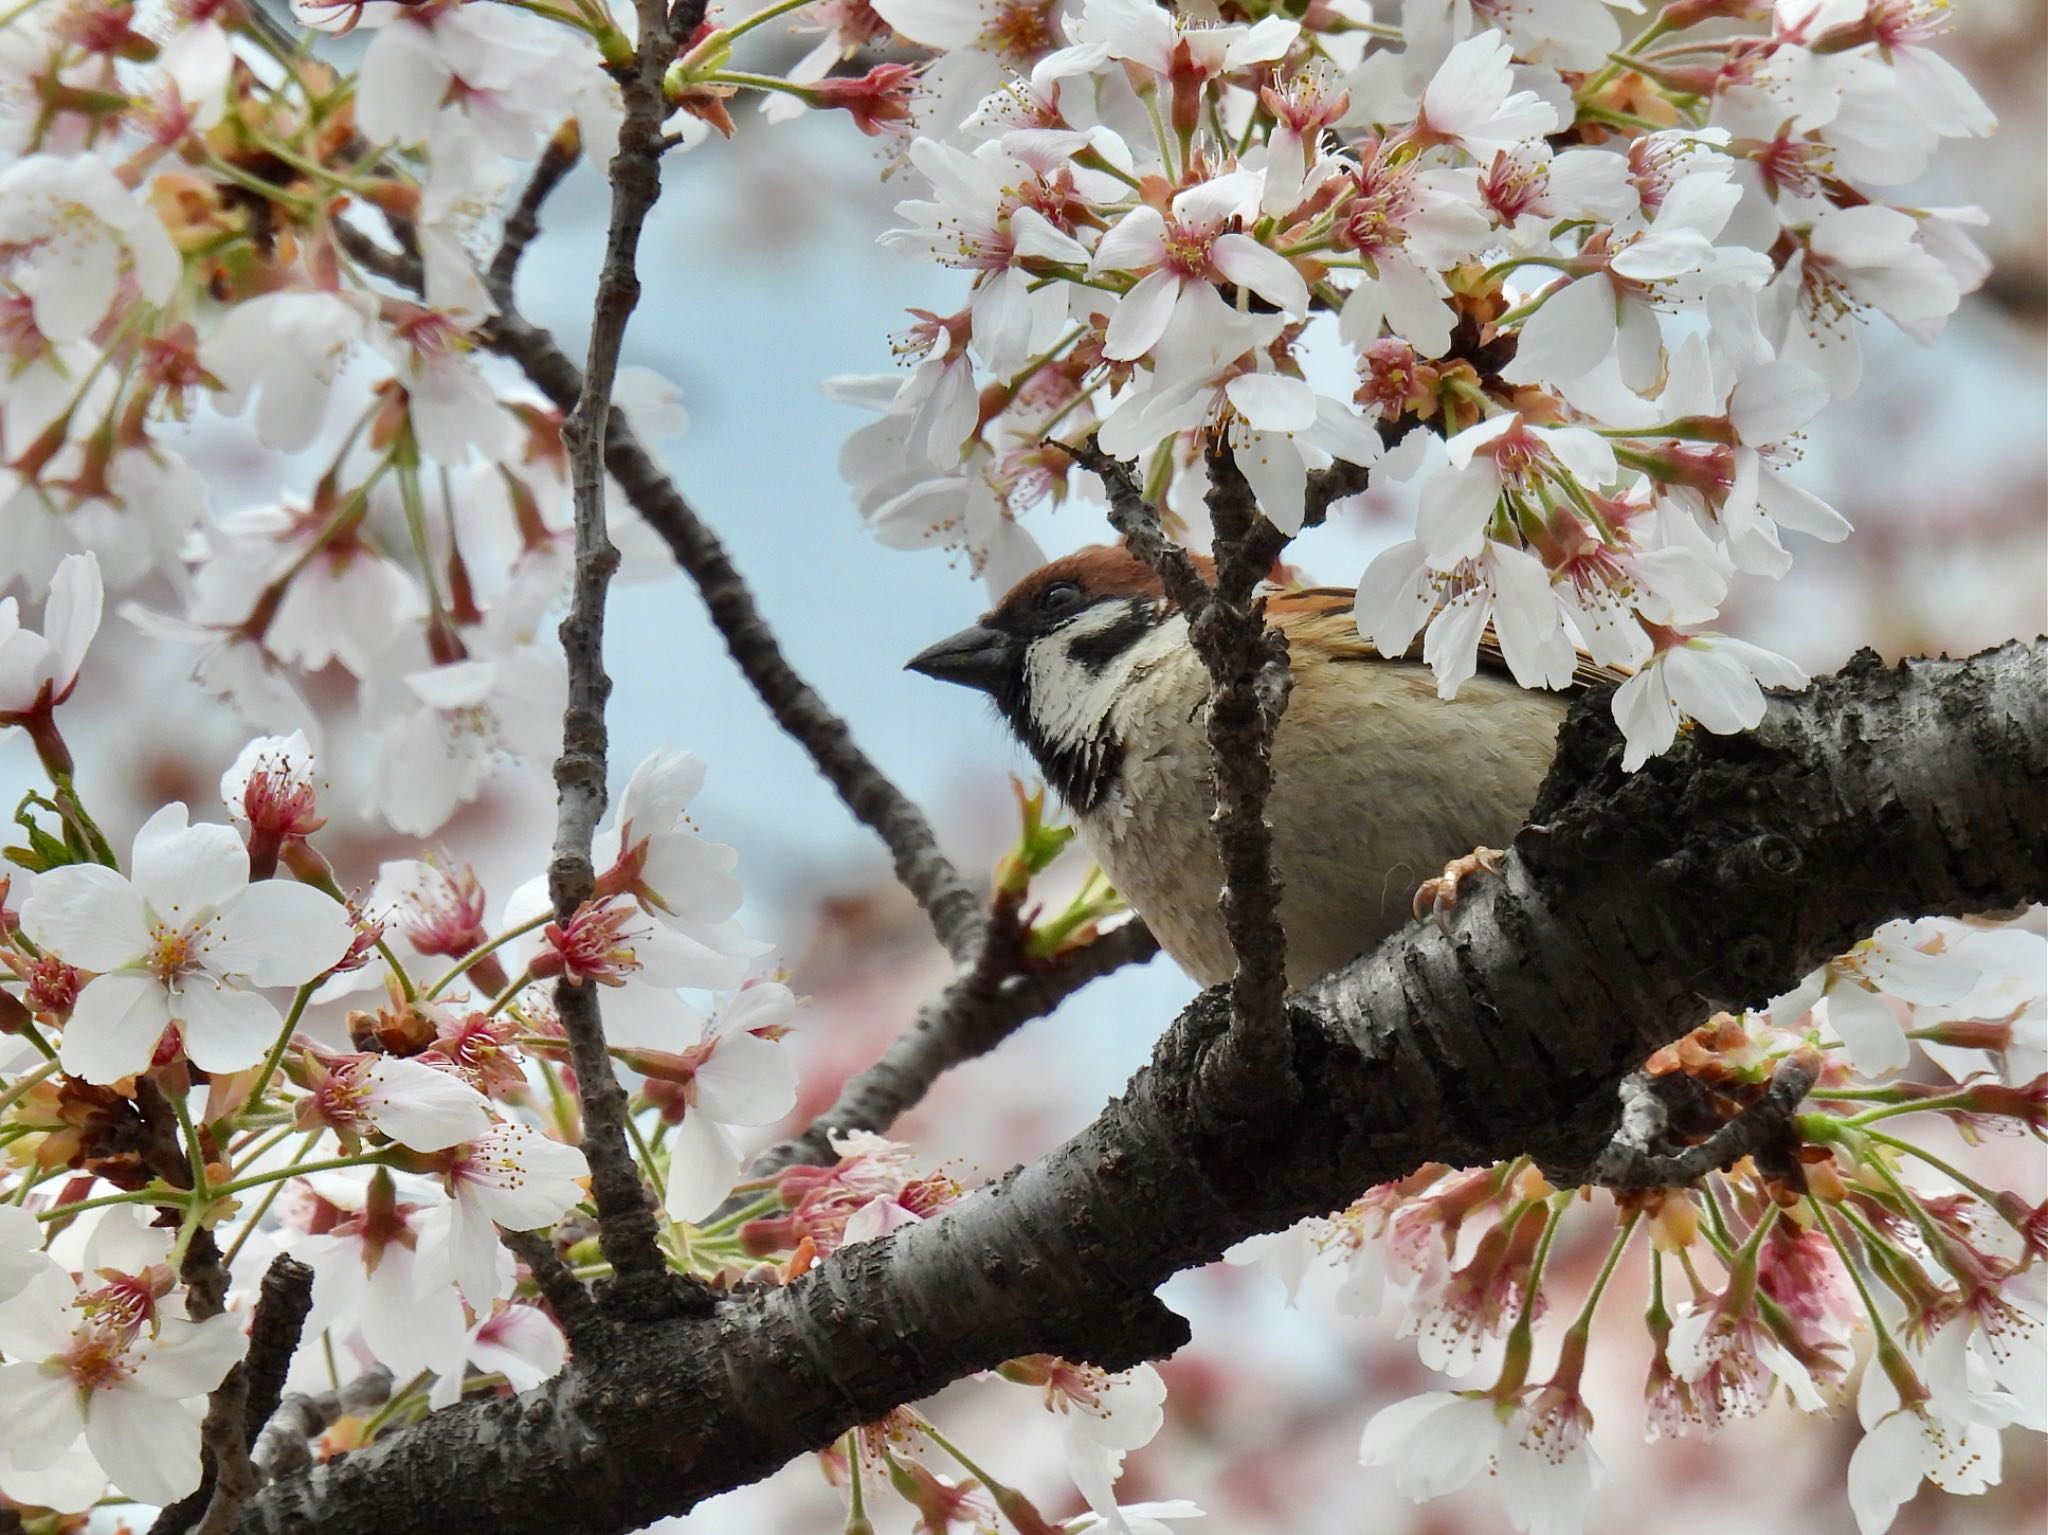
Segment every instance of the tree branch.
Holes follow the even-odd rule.
[[[283,1385],[312,1301],[313,1270],[290,1255],[279,1255],[265,1272],[251,1317],[249,1350],[242,1361],[233,1367],[211,1395],[200,1434],[207,1453],[201,1485],[184,1498],[162,1510],[151,1529],[151,1535],[177,1535],[192,1529],[203,1535],[220,1535],[232,1527],[237,1512],[259,1486],[259,1475],[250,1460],[250,1451],[279,1404]]]
[[[1025,1023],[1046,1014],[1073,992],[1125,965],[1146,961],[1158,952],[1157,940],[1141,921],[1129,921],[1050,961],[1033,963],[1024,958],[1016,913],[997,907],[979,960],[922,1009],[875,1063],[847,1080],[833,1104],[799,1135],[764,1149],[749,1166],[749,1178],[762,1178],[797,1162],[832,1162],[831,1136],[853,1130],[886,1132],[899,1117],[921,1101],[942,1074],[993,1050]]]
[[[569,670],[562,748],[555,764],[559,816],[548,880],[557,922],[565,924],[593,895],[592,836],[606,804],[607,736],[605,708],[611,685],[603,664],[603,623],[607,590],[619,558],[605,527],[605,437],[613,415],[611,394],[626,327],[640,294],[635,255],[646,216],[660,194],[660,125],[665,111],[661,75],[674,52],[665,5],[639,0],[639,42],[632,71],[619,71],[626,110],[610,171],[613,199],[606,253],[597,284],[587,367],[562,427],[575,506],[575,561],[570,612],[559,627]],[[657,1242],[659,1229],[625,1130],[630,1107],[607,1050],[595,986],[566,975],[556,985],[555,998],[574,1068],[602,1250],[613,1271],[605,1299],[630,1315],[653,1316],[675,1309],[680,1293]]]
[[[1271,744],[1292,686],[1285,636],[1267,624],[1258,588],[1287,538],[1259,513],[1254,495],[1229,450],[1219,445],[1208,459],[1216,580],[1212,588],[1187,550],[1165,535],[1157,509],[1146,502],[1131,469],[1090,443],[1074,456],[1103,478],[1111,496],[1110,519],[1133,552],[1153,568],[1187,621],[1189,638],[1212,680],[1205,728],[1211,751],[1212,824],[1224,873],[1218,904],[1237,965],[1231,982],[1232,1027],[1198,1108],[1223,1123],[1287,1110],[1302,1090],[1300,1084],[1272,1070],[1285,1053],[1282,1000],[1286,987],[1285,936],[1278,919],[1282,883],[1271,857],[1271,829],[1263,814],[1272,786]],[[1256,1082],[1264,1085],[1260,1096],[1247,1099],[1236,1090]]]
[[[540,232],[539,216],[544,205],[581,156],[580,129],[573,119],[561,125],[551,137],[534,166],[513,212],[507,217],[497,249],[486,274],[487,287],[500,306],[509,306],[513,301],[517,271],[527,249]]]
[[[697,587],[734,660],[780,727],[803,747],[846,804],[889,848],[897,877],[926,912],[941,943],[958,963],[971,965],[985,920],[981,901],[937,847],[937,839],[923,813],[855,744],[848,728],[791,665],[748,588],[717,538],[633,433],[622,412],[614,411],[606,445],[606,465],[632,505],[650,522]],[[508,310],[480,330],[486,346],[520,364],[530,381],[564,409],[578,397],[581,375],[547,332]]]
[[[603,460],[629,501],[665,539],[679,564],[695,582],[736,663],[780,727],[803,747],[855,816],[881,838],[891,853],[896,876],[925,910],[940,941],[958,965],[973,965],[985,919],[981,901],[944,856],[922,811],[856,746],[846,725],[792,667],[724,547],[633,433],[623,413],[613,408],[605,439]],[[502,311],[478,327],[477,338],[487,348],[515,362],[559,410],[571,411],[582,393],[583,376],[547,330],[524,319],[514,306],[506,251],[524,248],[520,233],[552,186],[544,155],[511,220],[491,272],[493,296]],[[351,258],[383,279],[418,292],[424,280],[419,259],[384,248],[344,219],[332,221],[336,239]]]
[[[1523,833],[1499,875],[1467,899],[1455,935],[1417,924],[1287,1004],[1288,1076],[1317,1084],[1292,1112],[1216,1131],[1192,1110],[1230,1011],[1221,989],[1204,994],[1165,1032],[1151,1064],[1085,1132],[934,1219],[842,1251],[790,1286],[735,1292],[708,1318],[601,1323],[620,1335],[599,1369],[580,1356],[560,1379],[521,1397],[462,1405],[263,1491],[244,1512],[240,1531],[378,1535],[503,1525],[614,1535],[753,1479],[906,1401],[1012,1357],[1046,1351],[1117,1367],[1176,1348],[1185,1328],[1151,1297],[1158,1283],[1241,1240],[1347,1204],[1359,1191],[1433,1160],[1472,1166],[1527,1152],[1548,1169],[1586,1169],[1615,1134],[1621,1079],[1720,1002],[1760,1001],[1893,916],[1984,911],[2048,896],[2048,644],[2011,644],[1968,662],[1924,661],[1889,670],[1869,657],[1798,695],[1775,697],[1758,731],[1728,738],[1694,732],[1670,755],[1627,775],[1604,697],[1576,704],[1536,814],[1548,834]]]

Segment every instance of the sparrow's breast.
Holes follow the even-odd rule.
[[[1275,787],[1268,808],[1280,876],[1289,986],[1304,987],[1373,946],[1408,918],[1415,886],[1476,845],[1502,845],[1521,826],[1552,756],[1566,700],[1483,674],[1466,683],[1455,701],[1440,701],[1424,668],[1375,660],[1332,660],[1301,667],[1275,743]],[[1082,835],[1104,870],[1178,963],[1205,986],[1228,979],[1235,965],[1216,905],[1222,878],[1210,823],[1209,757],[1202,714],[1207,682],[1193,656],[1135,681],[1124,702],[1123,770],[1102,802],[1080,820]]]

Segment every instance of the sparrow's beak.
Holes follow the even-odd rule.
[[[995,694],[1011,675],[1016,659],[1015,640],[1003,631],[977,623],[930,646],[906,663],[906,669],[937,679]]]

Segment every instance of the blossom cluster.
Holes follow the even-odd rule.
[[[1864,1433],[1848,1465],[1848,1498],[1862,1535],[1879,1535],[1924,1481],[1952,1494],[1982,1493],[2001,1479],[2001,1428],[2048,1432],[2048,1203],[1991,1185],[1966,1170],[1968,1143],[2048,1133],[2048,939],[2037,926],[1930,921],[1891,923],[1757,1014],[1719,1016],[1650,1060],[1643,1102],[1657,1125],[1709,1126],[1756,1099],[1788,1060],[1812,1070],[1816,1086],[1792,1125],[1795,1152],[1748,1157],[1698,1185],[1587,1198],[1553,1190],[1526,1160],[1480,1169],[1423,1168],[1331,1217],[1241,1247],[1233,1257],[1272,1268],[1293,1292],[1313,1264],[1335,1268],[1337,1308],[1371,1318],[1396,1309],[1425,1366],[1467,1383],[1393,1402],[1365,1425],[1359,1455],[1417,1502],[1453,1493],[1491,1465],[1517,1530],[1569,1532],[1583,1527],[1602,1472],[1582,1383],[1591,1351],[1623,1344],[1625,1325],[1592,1325],[1626,1257],[1647,1266],[1650,1355],[1641,1429],[1651,1439],[1710,1435],[1781,1400],[1806,1413],[1838,1412],[1851,1400]],[[1569,1319],[1547,1264],[1561,1233],[1597,1239],[1608,1231],[1606,1256]],[[1935,1084],[1901,1075],[1916,1045],[1947,1080]]]
[[[1130,469],[1193,542],[1204,537],[1211,458],[1226,455],[1283,532],[1302,527],[1308,476],[1341,463],[1413,526],[1358,582],[1358,625],[1387,655],[1405,654],[1416,638],[1446,697],[1470,676],[1488,623],[1525,686],[1567,686],[1576,648],[1635,674],[1613,701],[1633,767],[1669,746],[1685,718],[1724,733],[1758,723],[1764,687],[1804,683],[1792,662],[1709,628],[1738,577],[1777,578],[1792,561],[1784,533],[1839,541],[1850,523],[1788,474],[1809,421],[1859,381],[1861,329],[1880,316],[1927,342],[1987,269],[1965,231],[1981,211],[1895,206],[1885,194],[1921,175],[1941,138],[1989,133],[1993,115],[1936,48],[1945,9],[1914,0],[1675,0],[1620,28],[1642,6],[1584,0],[1512,7],[1401,0],[1396,26],[1363,0],[1295,7],[1225,4],[1213,20],[1144,0],[985,4],[876,0],[827,10],[850,48],[853,17],[942,54],[922,79],[905,156],[930,193],[898,205],[906,225],[884,238],[972,276],[965,307],[917,313],[902,342],[908,376],[839,380],[840,394],[883,413],[849,441],[842,463],[872,533],[891,547],[953,546],[999,591],[1040,560],[1027,516],[1078,489],[1070,450],[1090,440]]]
[[[68,780],[0,883],[0,1417],[0,1495],[20,1505],[77,1513],[111,1491],[140,1503],[172,1503],[200,1485],[203,1400],[241,1356],[258,1280],[281,1251],[311,1266],[312,1307],[289,1370],[294,1387],[317,1392],[374,1378],[406,1384],[378,1407],[375,1423],[396,1423],[474,1391],[535,1386],[563,1364],[566,1343],[498,1234],[573,1228],[587,1204],[585,1158],[550,981],[604,987],[610,1052],[635,1078],[636,1129],[679,1267],[740,1254],[709,1219],[740,1173],[732,1127],[771,1123],[795,1102],[795,1071],[782,1044],[797,1003],[732,916],[741,899],[733,849],[705,839],[686,812],[705,775],[695,758],[664,749],[639,766],[596,842],[597,890],[564,921],[529,888],[512,892],[495,927],[473,871],[417,860],[387,861],[362,896],[347,894],[316,842],[325,823],[318,763],[303,734],[253,740],[222,775],[219,820],[198,820],[176,801],[150,815],[118,861]],[[51,700],[67,693],[99,620],[99,568],[91,555],[70,555],[56,574],[45,635],[17,630]],[[330,1447],[366,1442],[376,1427],[355,1419]],[[52,707],[45,707],[37,744],[62,746]]]

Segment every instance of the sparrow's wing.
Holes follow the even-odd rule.
[[[1372,661],[1394,659],[1419,663],[1422,658],[1422,637],[1420,632],[1404,657],[1385,658],[1367,637],[1358,632],[1353,613],[1355,593],[1347,588],[1289,588],[1268,593],[1266,610],[1276,620],[1283,620],[1338,659]],[[1631,675],[1627,670],[1598,664],[1583,651],[1577,652],[1573,686],[1616,685]],[[1493,625],[1487,624],[1478,647],[1479,668],[1505,676],[1511,675]]]

